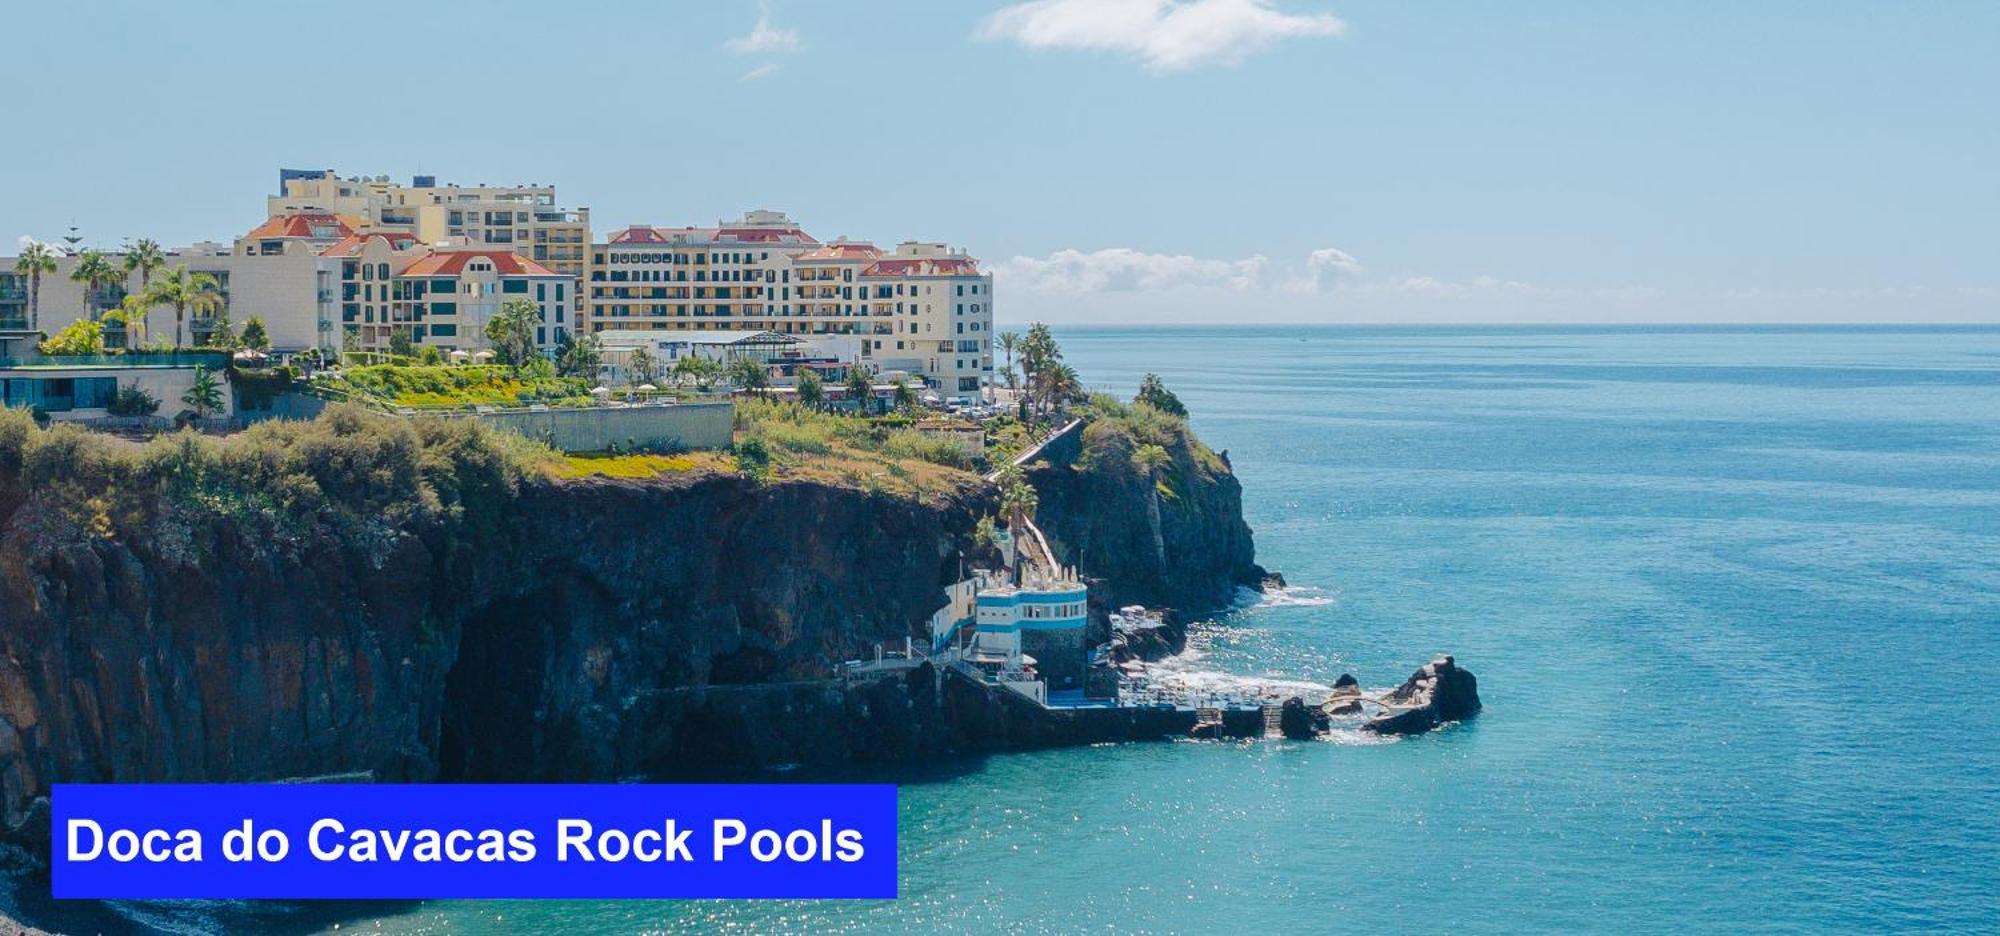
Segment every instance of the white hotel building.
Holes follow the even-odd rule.
[[[842,240],[820,243],[779,212],[757,211],[713,228],[630,227],[593,246],[583,328],[588,331],[769,331],[802,336],[841,336],[840,345],[857,347],[859,360],[880,370],[899,370],[922,376],[928,384],[947,396],[976,395],[993,380],[992,277],[981,272],[975,259],[942,243],[905,242],[888,253],[871,244]]]

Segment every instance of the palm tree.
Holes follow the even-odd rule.
[[[1018,332],[1009,331],[1000,333],[997,339],[997,344],[1006,354],[1005,376],[1008,388],[1012,390],[1017,388],[1016,375],[1014,369],[1014,353],[1021,343],[1021,336]]]
[[[39,292],[43,274],[53,274],[57,268],[56,252],[53,248],[37,241],[29,241],[22,250],[15,267],[16,272],[29,277],[29,330],[39,331]]]
[[[640,347],[633,350],[628,360],[629,382],[634,385],[651,384],[657,379],[659,372],[658,362],[647,348]]]
[[[94,301],[102,287],[116,283],[124,277],[122,271],[99,251],[90,249],[82,252],[76,265],[69,275],[70,279],[85,285],[84,312],[86,318],[94,318],[98,310]]]
[[[211,412],[221,409],[223,404],[222,392],[219,383],[212,372],[206,366],[196,366],[192,387],[183,396],[182,401],[196,411],[197,416],[206,420]]]
[[[124,257],[123,266],[127,273],[138,272],[140,284],[138,295],[143,296],[150,287],[153,272],[166,264],[166,256],[157,242],[149,238],[142,238],[132,245]],[[145,318],[151,308],[143,305],[138,318],[137,331],[143,333],[146,329]],[[128,334],[132,333],[133,327],[132,311],[128,305],[126,311]]]
[[[1149,497],[1149,521],[1156,557],[1164,570],[1165,564],[1164,546],[1160,502],[1160,490],[1164,470],[1171,462],[1171,456],[1162,446],[1149,443],[1136,448],[1131,457],[1132,463],[1147,480]]]
[[[166,256],[157,242],[149,238],[143,238],[133,244],[125,256],[122,264],[127,273],[138,272],[140,279],[141,293],[149,286],[152,273],[166,264]]]
[[[845,380],[845,388],[849,397],[854,400],[857,414],[866,414],[873,404],[873,382],[867,372],[857,363],[849,367]]]
[[[677,381],[694,384],[698,390],[708,391],[714,379],[720,375],[721,366],[710,359],[694,353],[681,358],[674,364],[673,373]]]
[[[1038,414],[1047,402],[1054,398],[1048,385],[1052,370],[1061,366],[1061,352],[1048,327],[1042,323],[1034,323],[1025,337],[1016,342],[1030,399],[1035,402]]]
[[[1024,564],[1021,559],[1029,539],[1028,521],[1039,507],[1038,493],[1027,481],[1024,474],[1018,466],[1008,465],[1002,472],[998,480],[1002,488],[1000,507],[1007,518],[1014,545],[1016,560],[1014,564],[1017,583],[1021,568]]]
[[[746,357],[739,357],[728,365],[727,371],[732,382],[747,393],[755,394],[769,384],[769,375],[767,366],[762,362]]]
[[[167,271],[160,279],[149,287],[145,297],[149,306],[162,304],[174,306],[175,312],[175,337],[174,346],[177,350],[182,347],[182,331],[187,311],[192,309],[198,312],[210,311],[220,307],[222,303],[219,283],[213,275],[205,272],[190,272],[184,264]]]
[[[1074,368],[1062,363],[1046,363],[1036,372],[1029,391],[1039,410],[1045,413],[1056,413],[1061,411],[1073,400],[1082,395],[1082,387],[1080,378]]]
[[[114,314],[124,323],[126,332],[125,347],[129,350],[136,350],[143,344],[147,336],[147,316],[150,309],[143,295],[136,294],[124,296],[119,309],[105,313],[102,320],[109,321]]]
[[[894,386],[892,397],[893,406],[900,411],[912,410],[917,406],[918,398],[915,391],[906,380],[899,380]]]
[[[796,388],[799,404],[814,409],[819,409],[825,401],[825,394],[823,382],[816,372],[802,367],[797,373]]]

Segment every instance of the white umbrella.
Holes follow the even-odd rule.
[[[495,356],[494,352],[490,350],[481,350],[474,355],[475,358],[482,360],[490,359]]]
[[[638,386],[636,389],[642,391],[654,391],[658,389],[654,384],[646,383]]]
[[[609,388],[602,386],[598,386],[591,389],[589,393],[594,396],[599,396],[608,395],[610,392]]]
[[[448,356],[451,360],[461,361],[470,357],[469,353],[461,349],[451,351]]]

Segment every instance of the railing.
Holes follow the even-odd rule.
[[[19,358],[0,358],[0,367],[95,367],[99,366],[120,367],[134,367],[203,366],[218,369],[228,366],[230,355],[226,352],[194,351],[175,352],[141,352],[118,354],[46,356],[38,355]]]

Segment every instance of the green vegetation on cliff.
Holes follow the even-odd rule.
[[[919,432],[906,416],[869,417],[830,413],[793,403],[762,399],[739,400],[736,412],[738,454],[760,453],[773,476],[851,483],[894,492],[936,492],[976,482],[981,463],[959,443]]]
[[[1225,456],[1202,443],[1183,416],[1161,409],[1155,402],[1174,398],[1155,377],[1146,396],[1130,404],[1107,394],[1094,394],[1071,410],[1086,421],[1072,447],[1052,446],[1026,472],[1039,497],[1035,520],[1064,562],[1078,565],[1093,581],[1092,600],[1110,608],[1135,603],[1199,613],[1226,606],[1239,586],[1258,585],[1265,573],[1254,561],[1254,544],[1241,514],[1241,489]]]
[[[340,534],[392,529],[413,521],[462,519],[468,512],[494,512],[522,479],[551,468],[551,453],[516,436],[487,430],[472,421],[395,419],[337,406],[316,421],[272,421],[223,439],[184,432],[140,444],[63,425],[41,430],[25,410],[0,410],[0,498],[10,505],[33,496],[61,508],[60,514],[99,538],[159,535],[163,524],[181,532],[215,519],[251,524],[277,537],[300,537],[321,528]]]
[[[538,375],[498,365],[461,364],[445,365],[383,364],[348,368],[337,377],[317,377],[316,386],[329,395],[364,403],[409,407],[515,406],[537,401],[554,405],[586,405],[591,402],[589,382],[581,378]]]

